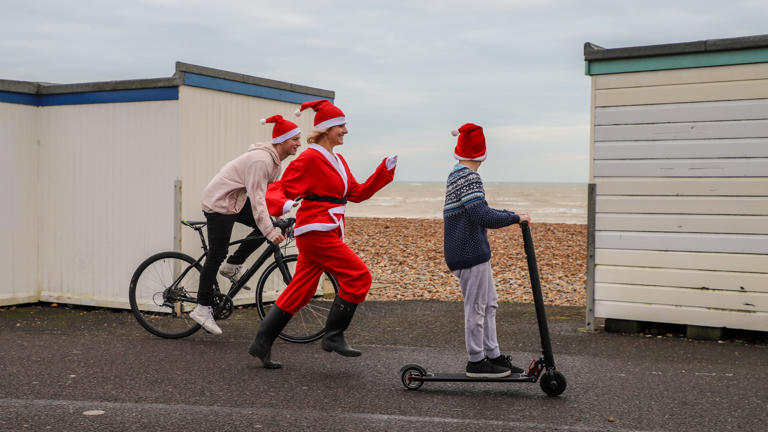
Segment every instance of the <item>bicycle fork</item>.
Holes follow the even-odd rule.
[[[286,286],[292,281],[292,276],[289,271],[283,259],[282,253],[280,252],[280,248],[274,245],[274,259],[280,271]]]

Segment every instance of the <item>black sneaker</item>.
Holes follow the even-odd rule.
[[[503,367],[509,369],[511,373],[520,374],[524,372],[524,370],[512,364],[510,356],[501,355],[493,359],[485,357],[489,362],[495,365]]]
[[[512,373],[510,370],[504,367],[491,363],[487,358],[477,362],[468,362],[466,368],[466,376],[474,378],[500,378],[508,376]]]

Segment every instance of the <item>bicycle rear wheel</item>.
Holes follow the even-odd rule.
[[[194,334],[200,327],[188,314],[197,306],[197,295],[201,266],[190,256],[177,252],[162,252],[152,256],[139,265],[131,280],[129,292],[130,305],[134,316],[141,325],[152,334],[165,338],[181,338]]]
[[[325,324],[330,308],[339,288],[338,281],[330,274],[326,272],[321,277],[315,294],[308,304],[299,310],[279,335],[281,339],[296,343],[307,343],[320,339],[325,333]],[[273,306],[275,301],[287,286],[284,280],[276,262],[272,262],[265,270],[259,279],[256,294],[256,300],[259,314],[262,320]],[[291,276],[295,274],[297,255],[287,255],[282,258]]]

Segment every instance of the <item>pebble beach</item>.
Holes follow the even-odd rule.
[[[448,269],[443,258],[443,223],[441,219],[384,218],[349,217],[346,221],[346,241],[368,266],[373,274],[373,286],[368,296],[368,300],[425,300],[462,301],[458,280]],[[587,226],[582,224],[538,223],[534,222],[531,227],[545,304],[562,306],[585,306]],[[517,224],[509,227],[488,232],[493,256],[491,260],[499,302],[532,303],[532,297],[521,231]]]

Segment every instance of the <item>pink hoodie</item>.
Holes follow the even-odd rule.
[[[202,196],[202,210],[208,213],[235,214],[242,210],[247,198],[250,198],[251,207],[256,225],[268,240],[272,241],[278,232],[273,226],[266,206],[265,195],[268,185],[278,179],[281,173],[281,163],[277,153],[271,143],[259,143],[249,147],[248,151],[226,164],[204,189]]]

